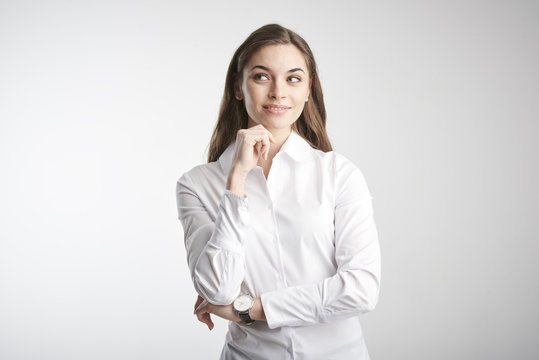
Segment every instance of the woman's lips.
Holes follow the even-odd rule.
[[[267,105],[264,105],[263,108],[266,112],[268,112],[272,114],[282,114],[291,109],[291,107],[279,105],[271,104]]]

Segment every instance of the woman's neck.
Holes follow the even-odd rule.
[[[291,127],[286,129],[268,129],[272,134],[276,142],[274,144],[270,144],[270,151],[268,156],[268,160],[276,155],[280,150],[282,146],[286,141],[290,135],[292,130],[291,131]]]

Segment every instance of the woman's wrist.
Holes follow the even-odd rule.
[[[253,299],[255,301],[254,302],[253,306],[249,312],[249,316],[250,316],[252,320],[262,321],[266,321],[265,313],[262,304],[261,299],[262,298],[258,297]]]
[[[245,197],[244,190],[245,181],[248,173],[246,173],[240,170],[232,169],[228,176],[226,185],[226,189],[235,193],[240,196]]]

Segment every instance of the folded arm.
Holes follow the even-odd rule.
[[[245,237],[249,221],[248,200],[228,190],[224,190],[215,221],[211,217],[197,195],[196,188],[188,174],[184,174],[177,184],[177,199],[179,218],[182,223],[189,268],[196,291],[210,303],[218,305],[229,305],[239,295],[241,284],[244,278],[245,266],[242,241]]]
[[[373,310],[378,300],[381,274],[380,269],[380,251],[376,226],[373,217],[372,198],[362,174],[356,167],[348,163],[337,176],[334,220],[335,224],[335,253],[337,270],[334,275],[314,284],[283,288],[262,294],[261,299],[269,327],[310,325],[358,315]]]

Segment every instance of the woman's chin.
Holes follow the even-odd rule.
[[[291,127],[294,122],[289,119],[284,118],[275,116],[276,117],[267,117],[257,122],[254,122],[256,126],[256,124],[262,124],[266,129],[271,130],[275,130],[280,131],[290,129]]]

